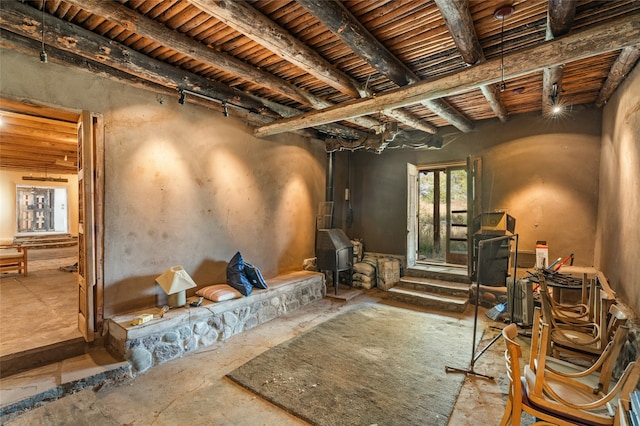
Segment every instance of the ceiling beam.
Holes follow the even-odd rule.
[[[359,57],[399,86],[404,86],[422,80],[391,52],[358,21],[340,1],[313,0],[299,0],[296,1],[328,28]],[[438,115],[464,132],[470,132],[473,128],[473,123],[443,99],[435,99],[424,102],[425,106]],[[406,122],[400,118],[399,121]]]
[[[306,113],[293,119],[281,119],[256,129],[255,136],[265,136],[307,127],[311,125],[324,124],[378,111],[414,105],[428,99],[433,99],[469,91],[481,85],[500,82],[502,77],[500,58],[495,58],[461,71],[456,72],[434,79],[406,86],[379,94],[375,98],[347,101],[337,106],[318,111]],[[504,60],[506,66],[504,70],[505,78],[514,78],[540,71],[545,68],[602,54],[640,43],[640,13],[633,13],[596,26],[505,55]]]
[[[251,6],[249,2],[241,1],[217,0],[187,0],[191,3],[268,49],[277,55],[339,91],[353,98],[367,97],[371,94],[358,82],[336,68],[328,61],[269,18]],[[388,114],[401,122],[415,128],[431,133],[435,133],[436,128],[404,111],[391,112],[387,110]],[[327,2],[324,4],[329,5],[337,2]]]
[[[619,85],[633,68],[640,58],[640,45],[625,47],[619,54],[611,68],[608,76],[602,87],[595,103],[597,107],[601,107],[606,104],[606,103]]]
[[[232,28],[263,46],[282,58],[309,73],[319,80],[336,89],[354,98],[368,96],[367,92],[361,84],[340,71],[316,52],[310,49],[306,45],[269,18],[251,6],[249,2],[224,0],[188,0],[188,1]]]
[[[474,24],[469,7],[468,0],[435,0],[444,20],[450,34],[463,60],[468,64],[473,65],[479,63],[484,62],[486,59],[475,30]],[[485,97],[491,108],[502,123],[508,121],[508,113],[499,96],[499,92],[495,86],[481,85],[480,89]]]
[[[569,33],[575,15],[576,5],[576,0],[549,0],[547,15],[546,41]],[[548,116],[552,115],[551,109],[554,102],[558,102],[562,87],[563,72],[564,68],[562,64],[543,69],[542,104],[542,111],[543,115]]]
[[[304,105],[308,105],[316,109],[322,109],[333,105],[332,103],[300,88],[272,74],[251,65],[228,54],[209,48],[201,43],[183,34],[171,30],[165,26],[144,16],[125,6],[115,2],[106,2],[102,0],[69,0],[65,2],[111,21],[116,22],[128,30],[179,53],[212,66],[218,69],[231,73],[240,78],[283,95]],[[368,117],[359,117],[351,120],[356,125],[367,128],[373,128],[379,125],[379,121]]]
[[[99,64],[104,65],[117,71],[144,81],[167,88],[178,96],[177,88],[188,89],[208,97],[249,112],[254,116],[260,116],[272,120],[281,116],[267,107],[265,101],[255,96],[246,94],[238,90],[153,59],[110,40],[70,23],[64,22],[51,15],[45,15],[45,35],[46,45]],[[42,14],[36,9],[17,2],[9,2],[0,7],[0,29],[40,43],[42,35]],[[322,132],[343,136],[347,135],[361,137],[363,133],[354,129],[346,130],[346,126],[332,125],[319,127]],[[3,34],[1,45],[12,48],[30,49],[18,40],[13,40],[9,34]],[[79,67],[90,67],[85,60]],[[258,124],[265,123],[263,119],[257,119]],[[195,102],[206,105],[201,99]]]

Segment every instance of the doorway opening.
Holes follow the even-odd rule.
[[[87,246],[80,218],[90,215],[86,222],[101,229],[102,224],[93,217],[102,215],[102,210],[94,207],[95,203],[80,198],[96,198],[95,192],[102,190],[102,173],[94,175],[96,164],[100,164],[101,159],[88,161],[86,146],[101,127],[101,119],[88,113],[73,112],[2,98],[0,105],[0,147],[3,153],[0,163],[2,208],[0,215],[3,231],[1,237],[3,245],[20,244],[27,248],[28,276],[12,272],[0,274],[0,314],[3,338],[0,347],[0,359],[14,359],[16,354],[29,353],[29,358],[38,357],[39,352],[71,342],[92,341],[96,318],[101,318],[94,305],[102,306],[102,292],[93,292],[103,284],[94,279],[94,274],[103,274],[101,269],[78,264],[84,262],[94,262],[96,255],[103,255],[97,248],[96,236],[91,234],[91,244]],[[80,315],[86,308],[90,296],[92,314],[85,322],[91,322],[89,329],[80,322]],[[80,281],[89,281],[92,288],[88,295]],[[29,182],[39,180],[48,183],[39,186]],[[88,175],[97,177],[89,182],[82,177]],[[81,168],[82,160],[92,166]],[[2,368],[3,377],[11,368]],[[79,190],[81,186],[88,188],[86,192]],[[90,271],[81,278],[81,271]],[[86,298],[81,300],[83,290]],[[51,174],[62,177],[52,178]]]
[[[468,242],[467,227],[468,223],[467,200],[468,194],[466,164],[439,166],[419,169],[418,182],[419,201],[417,206],[418,234],[418,251],[417,262],[458,265],[467,265]]]

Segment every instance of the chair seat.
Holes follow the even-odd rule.
[[[522,403],[527,406],[535,410],[544,412],[578,426],[584,425],[587,426],[610,426],[611,422],[606,422],[602,423],[598,422],[585,422],[584,419],[580,419],[573,417],[567,415],[566,411],[553,407],[549,407],[545,405],[539,405],[537,404],[529,398],[527,388],[527,381],[524,375],[521,377],[522,389]]]
[[[555,413],[575,422],[579,425],[612,425],[614,419],[607,409],[603,408],[598,410],[589,410],[590,418],[575,418],[571,419],[568,417],[566,407],[550,398],[540,397],[529,392],[528,397],[529,403],[537,409],[541,409]],[[604,395],[600,392],[596,393],[583,390],[576,387],[565,381],[561,381],[545,376],[545,383],[559,396],[568,402],[574,404],[588,404],[598,400]],[[536,374],[528,365],[524,367],[524,377],[527,389],[534,389],[536,382]],[[616,397],[611,403],[612,406],[617,406],[618,401]]]
[[[567,374],[576,374],[585,370],[585,367],[577,365],[567,361],[558,359],[557,358],[547,357],[545,363],[545,367],[557,372]],[[600,374],[590,374],[585,376],[572,378],[594,389],[599,388],[600,382]],[[615,381],[611,379],[610,386],[615,385]]]

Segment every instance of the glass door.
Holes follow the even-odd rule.
[[[452,165],[437,166],[421,169],[418,175],[418,262],[455,264],[460,265],[466,265],[468,256],[467,227],[468,223],[467,206],[467,177],[466,164],[456,164]]]

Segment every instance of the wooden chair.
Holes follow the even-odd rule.
[[[640,376],[640,362],[636,361],[629,364],[620,378],[610,390],[608,385],[596,386],[591,383],[579,380],[547,369],[546,363],[548,359],[544,350],[545,340],[549,338],[549,325],[540,321],[539,340],[537,350],[532,346],[531,358],[534,358],[524,369],[528,399],[531,405],[540,410],[561,415],[567,419],[571,419],[576,424],[603,425],[614,425],[616,412],[614,407],[619,399],[628,400],[630,394],[638,384]],[[605,380],[598,376],[598,381]]]
[[[617,329],[626,323],[627,319],[626,315],[614,304],[610,306],[604,331],[598,322],[561,322],[554,313],[550,295],[546,290],[544,283],[544,277],[540,276],[541,292],[541,304],[545,320],[550,326],[550,347],[554,356],[558,358],[564,353],[573,356],[578,356],[592,360],[597,359],[614,336]]]
[[[500,423],[500,426],[512,425],[517,426],[521,425],[521,416],[523,411],[535,416],[538,421],[533,425],[545,425],[574,426],[575,422],[541,408],[531,405],[528,397],[525,383],[521,375],[520,363],[521,353],[521,346],[514,340],[518,333],[516,324],[511,324],[502,329],[502,335],[506,344],[505,357],[506,369],[509,382],[509,392],[505,411]]]
[[[547,356],[544,367],[551,372],[569,379],[577,380],[590,386],[596,392],[608,392],[618,356],[627,338],[629,330],[628,326],[618,327],[613,339],[607,345],[602,353],[588,369],[570,362]],[[529,368],[534,371],[538,368],[537,361],[540,356],[549,354],[548,348],[549,340],[548,331],[543,333],[544,328],[548,327],[543,318],[540,308],[535,308],[531,344]]]
[[[562,304],[556,301],[551,295],[549,291],[545,275],[539,272],[538,277],[539,281],[541,298],[545,298],[556,321],[572,324],[585,324],[592,323],[590,309],[588,305],[583,303],[573,304]]]
[[[27,258],[28,260],[27,248],[26,246],[18,245],[7,245],[5,246],[0,246],[0,272],[9,271],[14,270],[26,277],[28,274],[28,265]]]

